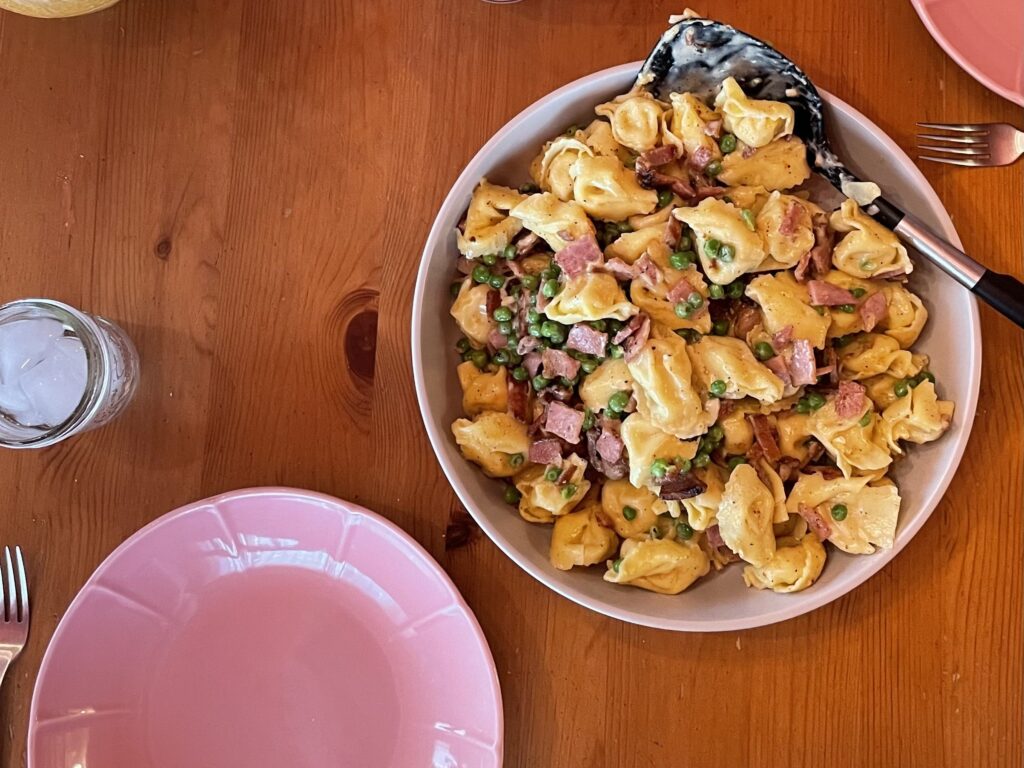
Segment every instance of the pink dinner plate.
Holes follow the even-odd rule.
[[[383,518],[357,506],[313,492],[272,488],[232,492],[176,510],[148,525],[116,549],[93,574],[62,619],[43,660],[31,705],[28,754],[30,768],[374,768],[418,766],[488,768],[501,765],[503,724],[500,691],[494,663],[478,623],[445,573],[411,537]]]
[[[912,0],[915,9],[932,36],[946,52],[965,70],[986,87],[1007,99],[1024,106],[1024,0]]]

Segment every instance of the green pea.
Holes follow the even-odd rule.
[[[450,294],[452,298],[457,298],[461,291],[461,282],[454,282],[450,284]]]
[[[571,388],[577,383],[578,377],[571,378],[563,377],[559,377],[559,384],[564,387]]]
[[[515,467],[521,466],[524,462],[525,458],[522,453],[514,453],[509,456],[509,462],[510,466]]]
[[[612,569],[615,573],[619,572],[622,562],[622,558],[616,558],[612,563]]]
[[[506,322],[512,319],[513,314],[510,308],[506,306],[500,306],[495,309],[492,316],[497,321],[502,322]]]
[[[536,275],[525,274],[520,279],[521,284],[528,290],[533,291],[538,287],[539,279]]]
[[[846,313],[852,313],[856,311],[855,305],[851,304],[842,304],[835,307],[838,311]]]
[[[692,251],[674,251],[669,258],[669,263],[674,269],[683,270],[687,268],[693,263],[695,256]]]
[[[726,263],[732,262],[735,256],[735,247],[730,244],[723,244],[720,248],[718,256],[718,259]]]
[[[473,269],[472,274],[472,278],[475,282],[483,284],[484,283],[488,283],[491,277],[490,271],[484,264],[478,264]]]
[[[558,328],[553,335],[549,337],[552,344],[556,345],[560,345],[565,343],[567,337],[565,332],[562,328]]]
[[[721,161],[717,160],[713,160],[706,165],[705,171],[708,176],[713,178],[721,173],[723,167]]]
[[[692,538],[694,534],[694,530],[686,521],[678,521],[676,524],[676,532],[678,537],[684,540],[688,540]]]
[[[521,498],[521,494],[514,485],[507,485],[504,491],[504,500],[507,504],[514,505],[518,503]]]
[[[540,188],[536,184],[532,183],[526,183],[519,186],[518,191],[522,194],[527,194],[525,195],[540,193]]]
[[[627,505],[623,507],[622,512],[623,517],[628,521],[632,521],[636,518],[638,513],[636,509],[631,506]]]
[[[591,409],[585,407],[585,413],[582,425],[582,429],[584,432],[588,431],[594,427],[596,419]]]
[[[894,383],[893,389],[894,393],[897,397],[903,397],[907,395],[909,391],[908,383],[906,379],[900,379]]]
[[[677,317],[684,319],[689,319],[693,313],[693,309],[687,302],[680,302],[674,305],[674,312]]]
[[[549,320],[546,320],[540,324],[540,334],[542,337],[549,338],[558,333],[559,327],[557,323]]]
[[[663,208],[671,203],[674,197],[672,191],[667,189],[661,189],[657,195],[657,202],[658,208]]]
[[[710,461],[709,455],[705,453],[698,453],[693,462],[694,465],[698,468],[703,468],[707,467]]]
[[[609,356],[615,359],[622,358],[624,354],[623,348],[619,345],[614,344],[609,347]]]
[[[681,473],[685,474],[691,471],[692,467],[692,461],[688,459],[682,459],[682,457],[676,457],[675,463]]]
[[[823,306],[814,306],[813,308],[819,316],[824,316],[826,313],[826,308]]]
[[[676,335],[683,339],[688,343],[693,344],[699,342],[702,336],[699,332],[693,329],[676,329],[675,331]]]
[[[608,401],[607,408],[609,411],[616,412],[623,412],[629,404],[630,394],[628,391],[619,391],[611,395]]]
[[[511,244],[506,245],[502,251],[503,258],[507,260],[511,260],[515,258],[517,254],[516,246],[510,243]]]
[[[727,389],[727,385],[725,381],[717,379],[712,381],[709,388],[711,394],[716,397],[720,397],[726,393]]]
[[[934,374],[930,371],[926,370],[922,370],[917,376],[921,381],[927,380],[934,384],[936,383],[936,378]]]
[[[817,410],[824,406],[826,399],[820,393],[814,392],[810,392],[806,397],[807,402],[812,410]]]
[[[687,298],[687,304],[692,308],[696,310],[702,307],[704,303],[704,298],[699,292],[695,291],[689,294]]]
[[[741,464],[748,463],[745,457],[741,455],[730,457],[727,463],[729,469],[732,470]]]
[[[553,298],[559,291],[559,284],[557,280],[553,278],[544,281],[541,287],[541,293],[548,298]]]
[[[502,276],[498,275],[492,275],[488,281],[489,285],[496,290],[500,289],[504,284],[505,280]]]
[[[719,444],[724,438],[724,429],[719,425],[714,423],[708,431],[706,436],[715,445]]]
[[[744,295],[745,287],[744,283],[737,281],[732,283],[728,287],[728,297],[735,299],[741,298]]]
[[[519,381],[526,381],[529,377],[529,373],[525,367],[521,366],[518,366],[512,369],[511,374],[514,380]]]
[[[728,321],[723,319],[714,322],[712,326],[712,332],[714,335],[721,336],[727,335],[729,329],[729,325]]]
[[[677,245],[677,250],[681,252],[686,252],[691,251],[693,246],[692,239],[687,235],[681,235]],[[695,260],[696,258],[695,254],[691,254],[691,260]]]
[[[600,332],[605,332],[607,328],[607,322],[603,319],[599,319],[588,323],[592,328]]]
[[[572,498],[576,494],[577,490],[577,486],[575,484],[569,483],[562,488],[561,493],[562,497],[567,500]]]
[[[532,380],[532,385],[535,391],[539,391],[549,386],[551,382],[546,378],[541,375],[535,375]]]
[[[538,323],[529,323],[527,326],[527,331],[530,336],[538,337],[542,337],[542,325]]]
[[[716,300],[725,298],[726,293],[724,288],[717,284],[712,283],[709,287],[709,295],[711,299],[716,299]]]
[[[533,308],[532,308],[527,311],[527,319],[528,323],[538,323],[542,321],[542,316],[540,312]]]
[[[623,222],[618,222],[616,226],[621,233],[628,233],[633,231],[633,227],[626,221],[621,221]]]
[[[521,285],[517,283],[512,285],[508,288],[509,294],[515,296],[519,296],[522,290]]]
[[[859,426],[863,427],[867,427],[871,422],[872,411],[867,411],[861,418],[858,422]]]
[[[834,520],[839,521],[845,520],[848,514],[848,510],[845,504],[834,504],[831,509],[831,515]]]
[[[751,210],[745,208],[741,210],[741,217],[744,223],[750,231],[756,231],[756,222],[754,214]]]
[[[865,259],[861,261],[859,265],[862,271],[869,272],[874,272],[877,268],[876,263],[868,259]]]
[[[598,366],[597,361],[593,360],[585,360],[581,362],[581,369],[584,374],[590,374],[594,372]]]
[[[837,348],[842,348],[848,345],[854,341],[855,335],[853,334],[837,337],[833,339],[833,346]]]
[[[754,353],[758,360],[765,361],[775,356],[775,352],[771,344],[764,341],[756,343],[754,347]]]
[[[668,463],[665,459],[657,458],[652,463],[650,469],[650,474],[656,478],[663,478],[667,474],[668,468]]]
[[[499,322],[497,325],[499,332],[507,337],[511,336],[514,330],[512,324],[509,322]]]
[[[494,266],[497,262],[498,258],[496,254],[492,253],[488,253],[481,256],[481,261],[488,266]]]
[[[456,344],[456,348],[458,352],[463,353],[469,350],[471,346],[469,340],[466,337],[460,338]]]
[[[549,466],[544,473],[544,477],[546,481],[551,482],[556,482],[562,471],[557,467]]]
[[[795,411],[800,414],[808,414],[811,409],[810,405],[806,398],[801,398],[795,406]]]
[[[714,259],[718,257],[722,246],[722,242],[715,238],[710,238],[704,244],[704,253],[710,258]]]
[[[855,287],[850,289],[851,294],[856,298],[860,298],[864,296],[867,292],[866,288],[859,287]]]
[[[737,146],[737,139],[733,134],[727,133],[720,138],[719,145],[722,152],[727,154],[736,150]]]
[[[472,350],[467,353],[469,360],[480,369],[482,369],[486,367],[488,360],[487,352],[483,350]]]
[[[509,364],[509,358],[507,352],[503,349],[499,349],[493,354],[492,360],[496,365],[503,366]]]

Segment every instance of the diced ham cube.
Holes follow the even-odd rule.
[[[566,347],[587,354],[604,357],[608,338],[606,333],[598,331],[583,323],[572,326],[567,336]]]
[[[547,407],[544,428],[546,432],[561,438],[572,445],[580,442],[580,433],[585,416],[583,412],[572,408],[556,400],[549,403]]]
[[[555,255],[554,260],[566,275],[571,278],[585,273],[590,265],[600,264],[603,260],[603,254],[593,235],[588,234],[584,237],[571,241],[560,251]]]

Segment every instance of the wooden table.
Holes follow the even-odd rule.
[[[503,689],[509,766],[1017,766],[1022,761],[1022,497],[1024,493],[1024,334],[983,307],[984,373],[973,437],[953,488],[915,541],[880,575],[831,606],[780,625],[742,633],[685,635],[634,627],[587,612],[541,587],[479,534],[463,547],[445,549],[445,532],[456,503],[423,434],[411,382],[408,322],[414,274],[429,225],[447,189],[476,149],[508,118],[558,85],[595,70],[642,57],[681,2],[533,0],[503,7],[472,0],[216,0],[126,0],[108,12],[69,21],[40,21],[0,13],[0,300],[46,295],[113,318],[130,332],[141,352],[142,382],[134,404],[114,425],[49,450],[0,454],[0,541],[25,547],[35,599],[30,647],[11,671],[0,698],[0,766],[23,766],[28,709],[40,657],[65,608],[93,569],[116,545],[145,523],[185,502],[243,486],[282,484],[326,491],[372,507],[407,529],[444,565],[475,611],[492,646]],[[800,62],[819,84],[855,105],[905,147],[911,147],[915,120],[1022,122],[1021,110],[983,89],[941,52],[905,0],[767,2],[709,1],[705,11],[769,39]],[[1024,163],[980,172],[925,166],[968,250],[992,267],[1022,275]]]

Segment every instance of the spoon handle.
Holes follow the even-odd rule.
[[[891,215],[900,213],[895,207],[883,200],[878,200],[880,212],[886,223],[894,221],[893,231],[947,273],[1017,325],[1024,328],[1024,283],[1014,277],[989,270],[931,231],[922,221],[908,213],[898,217]]]

